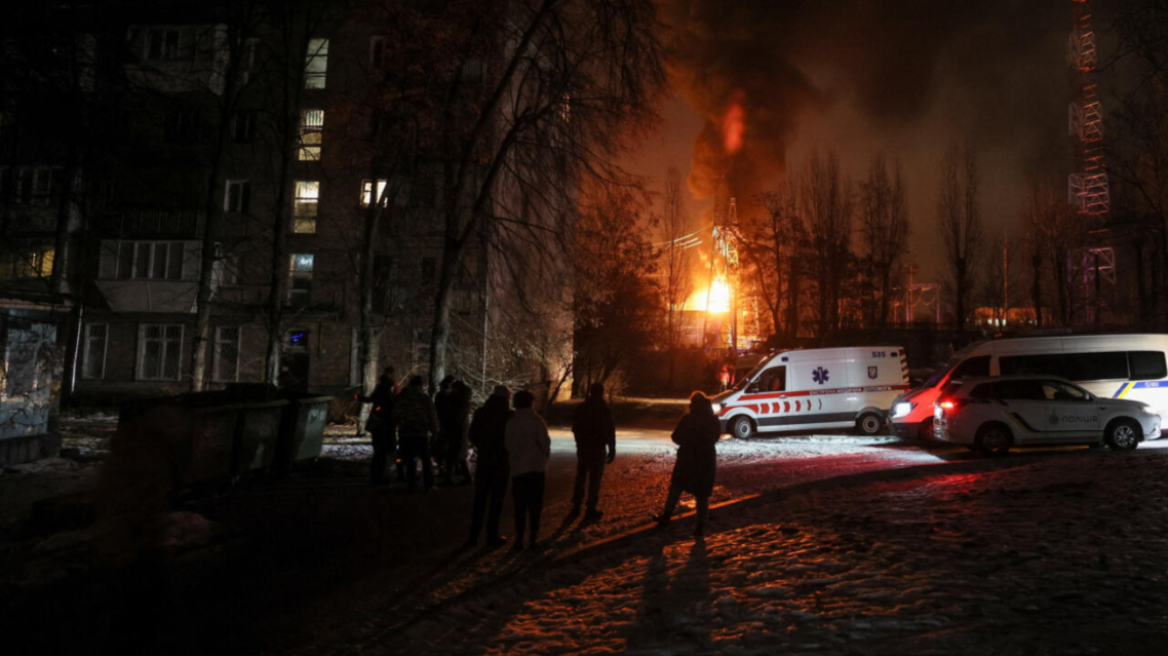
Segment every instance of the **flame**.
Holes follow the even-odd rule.
[[[744,110],[741,103],[744,97],[743,91],[736,91],[723,120],[724,147],[727,154],[733,154],[740,150],[743,144],[743,137],[745,129],[744,120]]]
[[[711,313],[726,313],[730,311],[731,293],[730,287],[724,279],[719,277],[715,279],[706,292],[708,296],[708,311]]]

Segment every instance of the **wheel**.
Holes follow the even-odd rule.
[[[1010,449],[1013,443],[1012,433],[1005,425],[997,423],[989,423],[980,428],[975,439],[975,445],[978,451],[984,455],[999,456],[1005,455]]]
[[[930,417],[921,424],[919,435],[919,440],[922,442],[928,442],[935,441],[934,428],[934,418]]]
[[[884,421],[879,415],[869,412],[863,414],[857,419],[856,426],[856,431],[863,435],[875,435],[882,429]]]
[[[1105,434],[1105,440],[1109,448],[1115,451],[1130,451],[1137,447],[1140,439],[1141,431],[1137,423],[1129,419],[1122,419],[1112,422],[1108,427]]]
[[[731,423],[731,434],[736,438],[744,439],[751,437],[754,433],[754,426],[752,420],[746,416],[739,416]]]

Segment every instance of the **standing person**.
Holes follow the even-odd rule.
[[[424,390],[422,377],[416,375],[410,378],[408,386],[398,397],[395,410],[397,416],[400,444],[399,452],[404,464],[408,491],[416,491],[417,463],[418,458],[422,460],[424,490],[428,492],[433,486],[433,473],[428,441],[430,436],[437,433],[438,429],[433,403]]]
[[[468,435],[472,394],[471,388],[462,381],[454,381],[452,389],[452,398],[451,419],[449,429],[442,427],[443,432],[448,430],[443,453],[445,460],[445,484],[454,485],[454,475],[462,476],[461,486],[471,483],[471,477],[467,463],[468,447]]]
[[[434,405],[437,417],[439,430],[431,443],[431,452],[438,461],[438,465],[443,471],[443,480],[448,483],[450,479],[450,473],[447,469],[448,459],[448,446],[456,419],[454,415],[455,409],[455,401],[453,388],[456,378],[452,375],[447,375],[439,382],[439,390],[434,399]]]
[[[615,429],[612,414],[604,399],[604,387],[602,383],[595,383],[590,386],[587,397],[576,410],[573,420],[572,429],[575,439],[577,454],[577,468],[573,496],[571,516],[579,514],[587,483],[587,501],[586,520],[598,520],[604,515],[597,507],[605,465],[612,463],[615,458]]]
[[[708,515],[709,498],[712,494],[716,472],[716,444],[720,438],[721,431],[719,421],[713,411],[710,399],[699,391],[691,394],[689,411],[681,420],[672,434],[672,439],[679,447],[667,499],[662,514],[657,517],[658,526],[663,527],[668,525],[682,492],[688,492],[695,497],[697,509],[697,524],[694,534],[696,538],[704,535],[704,528]]]
[[[499,525],[503,502],[509,480],[509,465],[505,437],[505,428],[513,413],[510,408],[511,391],[506,386],[500,385],[495,387],[483,406],[475,411],[469,430],[469,438],[477,452],[477,464],[474,477],[475,489],[472,523],[467,544],[468,548],[477,544],[486,514],[487,541],[490,546],[501,546],[507,539],[500,534]]]
[[[534,396],[525,390],[514,395],[515,415],[506,423],[505,440],[511,472],[516,532],[513,550],[522,551],[525,528],[530,528],[530,547],[536,548],[540,524],[546,475],[546,466],[550,456],[550,438],[545,422],[534,410]]]
[[[728,389],[730,382],[730,376],[729,367],[727,364],[723,364],[719,371],[717,376],[720,389],[720,391],[725,391]]]
[[[355,394],[355,398],[361,402],[371,403],[372,407],[365,426],[372,436],[373,452],[371,483],[376,485],[385,483],[387,461],[390,454],[396,452],[394,405],[397,393],[394,368],[388,365],[384,370],[371,394],[367,396]]]

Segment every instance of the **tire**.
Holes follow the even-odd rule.
[[[934,433],[934,418],[931,417],[923,421],[919,430],[918,437],[919,441],[923,443],[935,442],[936,440]]]
[[[984,455],[999,457],[1007,454],[1012,446],[1014,440],[1011,432],[1008,427],[1000,423],[989,423],[982,426],[978,431],[975,441],[976,451]]]
[[[731,435],[736,438],[745,439],[752,437],[755,431],[753,422],[748,416],[739,416],[731,422],[730,429]]]
[[[1133,450],[1138,446],[1142,432],[1138,423],[1130,419],[1118,419],[1109,424],[1105,432],[1105,440],[1109,448],[1114,451],[1128,451]]]
[[[875,435],[880,432],[884,425],[883,418],[875,413],[867,412],[860,415],[856,422],[856,431],[862,435]]]

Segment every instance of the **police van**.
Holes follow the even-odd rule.
[[[1162,417],[1168,415],[1168,334],[1117,334],[1113,335],[1073,335],[1022,337],[976,342],[960,352],[943,368],[923,385],[897,399],[893,406],[890,418],[894,431],[900,436],[926,438],[933,436],[934,406],[945,386],[968,378],[1007,375],[1034,375],[1059,377],[1076,383],[1097,397],[1135,400],[1152,406]]]
[[[883,427],[887,412],[896,396],[909,389],[907,361],[902,348],[897,346],[874,346],[781,351],[764,360],[731,389],[712,398],[723,429],[739,439],[762,433],[851,428],[865,434],[876,434]]]

